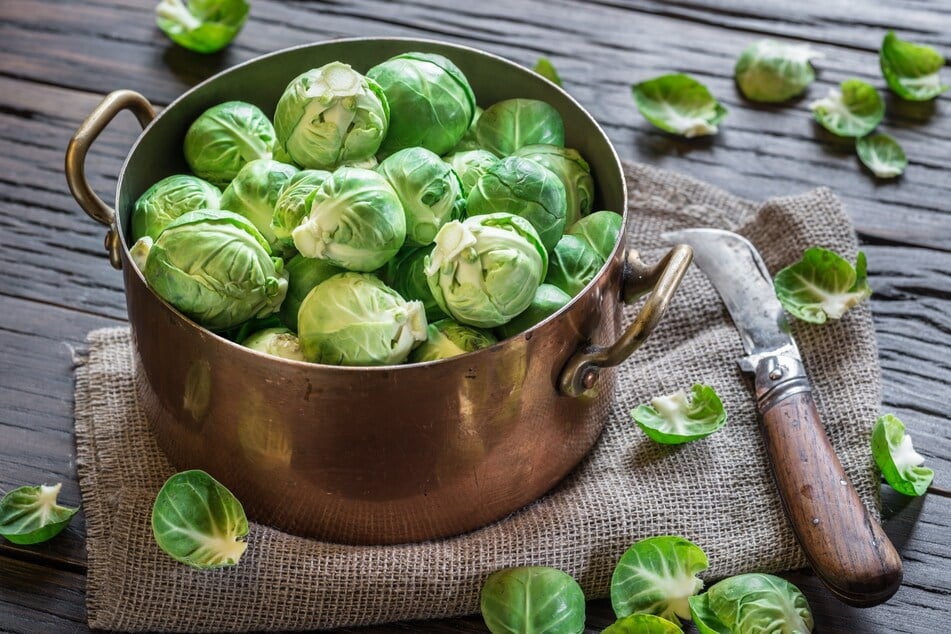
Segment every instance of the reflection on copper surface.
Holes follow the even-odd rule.
[[[248,408],[238,421],[238,441],[248,461],[252,463],[254,467],[264,470],[272,470],[280,468],[285,468],[291,464],[292,448],[289,431],[284,423],[271,417],[263,415],[262,410],[267,409],[267,403],[262,403],[262,407]]]
[[[190,414],[195,422],[199,422],[205,415],[209,407],[211,391],[211,365],[206,359],[196,359],[191,364],[187,372],[182,400],[182,408]]]

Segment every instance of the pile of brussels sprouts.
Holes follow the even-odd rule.
[[[564,147],[564,123],[555,107],[534,99],[507,99],[481,110],[463,72],[447,58],[435,54],[405,53],[372,67],[365,75],[338,61],[307,71],[292,80],[278,101],[272,120],[256,105],[233,100],[209,108],[192,123],[184,139],[184,156],[193,174],[174,174],[154,184],[136,201],[131,218],[132,256],[152,290],[195,322],[245,345],[280,357],[329,364],[357,366],[436,360],[483,348],[528,329],[562,307],[594,278],[614,248],[623,218],[613,211],[592,212],[595,188],[588,164],[577,151]]]

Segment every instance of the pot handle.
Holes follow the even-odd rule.
[[[118,113],[127,109],[131,111],[144,129],[154,118],[155,111],[147,99],[139,93],[129,90],[120,90],[109,93],[79,127],[69,142],[65,157],[65,174],[69,188],[75,199],[87,214],[95,220],[110,227],[104,243],[112,265],[116,269],[121,269],[120,248],[121,243],[115,223],[115,210],[104,202],[91,188],[85,176],[85,161],[88,150],[99,135]]]
[[[616,366],[625,360],[645,341],[664,314],[671,299],[691,263],[693,254],[692,249],[686,245],[676,245],[653,267],[642,262],[636,250],[626,251],[623,272],[622,297],[626,303],[633,303],[646,292],[651,291],[650,295],[634,320],[618,340],[609,346],[588,346],[571,357],[562,371],[559,382],[560,391],[565,395],[575,397],[580,396],[593,387],[598,379],[601,368]]]

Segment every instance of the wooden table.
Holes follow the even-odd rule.
[[[876,52],[887,29],[951,55],[951,6],[917,0],[831,2],[827,0],[776,1],[522,0],[467,2],[361,0],[316,2],[254,0],[250,21],[230,49],[204,58],[173,46],[155,27],[151,2],[139,0],[3,0],[0,9],[0,352],[0,488],[63,481],[62,503],[78,505],[72,411],[72,362],[89,329],[125,323],[125,305],[120,275],[110,268],[102,248],[103,228],[86,217],[67,191],[62,172],[64,150],[71,133],[107,92],[120,88],[136,89],[160,107],[209,75],[255,56],[293,45],[339,37],[377,35],[437,38],[476,46],[531,66],[541,54],[552,58],[570,91],[606,129],[621,157],[686,172],[754,200],[829,185],[846,202],[867,253],[884,387],[884,410],[902,417],[936,476],[930,495],[912,500],[884,489],[887,530],[905,557],[905,581],[899,593],[885,605],[859,611],[838,603],[805,571],[787,575],[806,592],[816,616],[818,632],[947,632],[951,606],[951,428],[948,419],[951,373],[951,273],[951,96],[919,105],[886,95],[887,115],[881,128],[899,139],[912,161],[904,177],[892,182],[877,181],[857,163],[851,142],[831,137],[813,123],[806,103],[847,77],[860,77],[886,93]],[[18,547],[0,539],[0,632],[84,632],[84,523],[81,513],[62,536],[40,546]],[[768,35],[808,42],[824,53],[818,80],[804,99],[779,107],[754,105],[740,98],[732,80],[733,63],[745,44]],[[633,108],[629,84],[664,72],[686,71],[703,80],[731,111],[717,137],[690,141],[670,137],[650,126]],[[86,168],[95,188],[110,200],[121,162],[139,130],[131,116],[123,114],[96,143]],[[480,617],[346,631],[484,631]],[[607,601],[592,601],[589,606],[588,631],[596,632],[614,620]]]

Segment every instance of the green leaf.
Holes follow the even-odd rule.
[[[813,630],[813,617],[807,601],[797,587],[781,578],[769,574],[749,573],[727,578],[712,586],[706,594],[709,609],[728,630],[736,634],[807,634]],[[705,625],[710,625],[712,621],[705,621]]]
[[[752,101],[771,103],[782,102],[802,93],[815,80],[815,73],[809,61],[822,56],[807,45],[798,45],[767,39],[763,39],[753,43],[743,50],[736,63],[734,71],[736,81],[744,96]]]
[[[614,571],[611,581],[610,595],[613,609],[618,618],[637,613],[654,614],[675,623],[679,623],[678,617],[685,620],[691,618],[687,598],[699,592],[704,583],[694,575],[708,568],[708,558],[700,548],[685,538],[677,536],[658,536],[638,541],[622,555]]]
[[[650,405],[643,404],[634,409],[631,414],[638,426],[653,440],[662,444],[681,444],[705,437],[721,428],[726,423],[726,413],[721,401],[712,387],[696,383],[691,389],[691,398],[682,390],[666,396],[652,398]]]
[[[551,61],[547,58],[540,57],[533,70],[558,86],[563,86],[562,81]]]
[[[803,321],[820,324],[825,322],[827,318],[839,319],[851,308],[869,297],[872,292],[867,282],[865,254],[859,251],[855,268],[836,253],[822,248],[810,248],[804,252],[802,260],[778,272],[774,279],[775,292],[782,305],[790,314]]]
[[[584,630],[585,610],[585,600],[581,588],[571,576],[557,569],[545,567],[517,567],[496,571],[488,576],[481,591],[480,608],[486,625],[493,634],[535,633],[558,634],[579,634]]]
[[[910,496],[920,496],[925,494],[933,479],[934,474],[932,469],[921,466],[924,462],[924,458],[914,450],[910,436],[905,433],[905,427],[901,420],[891,414],[878,418],[872,430],[871,447],[873,456],[888,484],[901,493]]]
[[[178,473],[170,477],[159,492],[153,506],[151,522],[154,537],[159,547],[175,560],[195,568],[214,568],[237,564],[248,544],[238,540],[248,534],[248,522],[242,505],[229,490],[205,472],[200,470],[191,470]]]
[[[683,630],[678,625],[660,617],[649,614],[634,614],[619,619],[613,624],[602,630],[602,634],[683,634]]]
[[[879,53],[881,70],[890,89],[900,97],[907,100],[922,101],[933,99],[950,88],[947,84],[942,84],[939,73],[945,61],[942,55],[930,46],[915,44],[898,38],[893,31],[889,31],[884,38]]]
[[[722,623],[710,607],[708,593],[701,594],[688,597],[688,601],[690,609],[691,617],[699,633],[700,634],[732,634],[731,629]]]
[[[716,134],[717,124],[727,115],[727,109],[720,104],[703,84],[686,74],[668,74],[639,83],[632,86],[633,98],[638,109],[647,120],[662,130],[690,138],[698,136]]]
[[[243,27],[247,19],[250,7],[246,0],[171,0],[161,0],[156,7],[156,22],[160,29],[174,42],[187,49],[201,53],[212,53],[220,50],[229,44]]]
[[[27,545],[45,542],[58,534],[66,527],[79,508],[64,507],[57,504],[57,498],[61,488],[61,483],[51,486],[25,486],[14,489],[0,499],[0,534],[14,544]]]
[[[827,96],[811,103],[810,107],[817,122],[830,132],[836,135],[846,137],[861,137],[871,132],[883,118],[885,109],[884,102],[874,87],[858,79],[848,79],[840,84],[839,89],[831,88]]]
[[[856,139],[856,150],[861,162],[879,178],[893,178],[902,174],[908,163],[904,150],[896,140],[886,134],[876,134]]]

